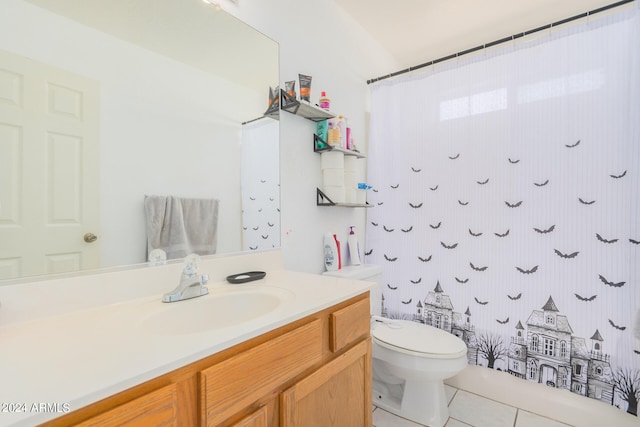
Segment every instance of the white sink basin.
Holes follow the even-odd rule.
[[[247,322],[269,314],[278,309],[284,302],[294,299],[294,293],[282,288],[263,286],[242,286],[219,289],[209,289],[210,293],[205,296],[172,303],[163,303],[158,301],[150,313],[143,317],[141,321],[142,328],[147,332],[164,335],[172,335],[196,333],[232,326]]]

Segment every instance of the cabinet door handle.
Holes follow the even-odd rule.
[[[83,237],[83,240],[88,243],[90,243],[95,242],[98,238],[95,234],[91,233],[85,233]]]

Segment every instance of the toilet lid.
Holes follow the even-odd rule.
[[[466,354],[467,348],[464,342],[456,336],[441,329],[411,321],[401,320],[392,320],[389,324],[380,322],[375,322],[374,328],[372,328],[371,334],[375,341],[384,346],[390,348],[400,351],[422,354],[426,357],[442,357],[453,358],[462,356]]]

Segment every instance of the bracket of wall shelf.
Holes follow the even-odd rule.
[[[329,197],[318,188],[317,189],[317,194],[316,192],[317,202],[317,206],[334,206],[337,204],[336,203],[332,201]]]

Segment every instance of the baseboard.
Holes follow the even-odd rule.
[[[638,427],[640,423],[640,418],[629,414],[611,405],[592,399],[577,395],[567,390],[556,389],[540,384],[514,377],[507,373],[469,364],[460,374],[445,381],[448,385],[463,390],[561,422],[574,426],[595,426]]]

